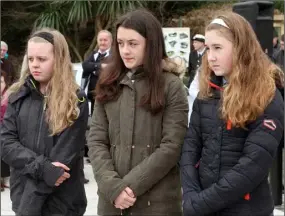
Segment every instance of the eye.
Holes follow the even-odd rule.
[[[40,57],[39,60],[41,62],[45,61],[45,59]]]
[[[215,46],[214,49],[217,49],[215,50],[220,49],[222,48],[219,46]]]
[[[136,43],[132,43],[131,41],[130,45],[131,47],[135,47],[137,44]]]
[[[29,61],[33,61],[33,58],[29,57],[28,60]]]

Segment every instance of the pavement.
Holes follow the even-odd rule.
[[[85,188],[88,202],[87,208],[85,213],[84,216],[96,216],[97,214],[97,205],[98,201],[97,190],[97,185],[95,180],[94,179],[92,168],[90,164],[89,163],[85,163],[84,171],[85,173],[86,178],[90,180],[89,183],[85,184]],[[1,193],[1,216],[15,216],[15,215],[11,208],[10,192],[9,189],[5,189],[5,191]],[[284,216],[284,194],[283,196],[283,205],[281,206],[276,207],[274,211],[274,216]]]

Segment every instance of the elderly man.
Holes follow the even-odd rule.
[[[98,34],[97,39],[98,46],[98,50],[94,51],[89,58],[85,61],[84,61],[82,65],[83,69],[83,73],[82,78],[86,79],[85,80],[84,89],[87,88],[87,96],[88,98],[91,102],[91,114],[93,114],[94,102],[95,104],[94,95],[94,91],[96,87],[97,82],[99,78],[100,73],[100,69],[106,65],[101,61],[110,55],[110,50],[112,42],[112,35],[109,31],[105,30],[101,30]]]
[[[15,82],[17,78],[14,68],[12,64],[8,59],[8,53],[7,55],[8,49],[8,44],[3,41],[1,41],[1,69],[5,71],[6,71],[7,75],[7,84],[10,85],[14,82]]]

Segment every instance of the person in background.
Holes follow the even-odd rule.
[[[100,73],[101,73],[101,69],[105,67],[107,59],[110,58],[111,50],[110,50],[112,43],[112,33],[107,30],[102,30],[98,33],[97,38],[98,50],[96,50],[82,63],[83,71],[82,78],[84,79],[83,90],[84,88],[87,95],[87,97],[91,104],[90,112],[92,116],[93,115],[95,99],[95,91],[96,85],[98,81]],[[84,156],[87,157],[87,162],[90,163],[90,160],[88,154],[89,149],[88,148],[87,143],[85,146],[85,152]],[[90,182],[88,181],[90,180],[85,178],[85,183],[86,183]],[[89,129],[89,124],[88,126],[88,131]]]
[[[279,53],[280,47],[280,42],[279,44],[278,34],[276,30],[274,28],[273,33],[273,49],[272,56],[274,57],[277,53],[278,51]]]
[[[87,60],[85,60],[82,64],[83,69],[83,73],[82,78],[85,79],[84,89],[87,88],[87,96],[91,103],[91,116],[93,113],[95,100],[94,97],[95,97],[94,93],[96,86],[97,82],[99,78],[101,68],[106,66],[106,63],[101,62],[110,55],[110,50],[112,43],[112,33],[106,30],[101,30],[98,34],[97,38],[98,50],[94,51]]]
[[[9,88],[7,80],[8,78],[6,71],[1,70],[1,81],[0,86],[1,92],[1,98],[0,117],[0,129],[1,127],[2,121],[7,108],[8,102],[8,98],[7,89]],[[4,191],[5,188],[9,188],[9,186],[7,184],[7,180],[10,175],[10,169],[8,165],[3,161],[1,159],[1,191]]]
[[[205,51],[205,47],[204,42],[205,44],[205,39],[204,35],[200,34],[196,34],[192,39],[193,40],[193,44],[194,50],[190,52],[189,59],[189,64],[188,68],[189,80],[187,87],[189,88],[194,78],[198,68],[199,68],[202,62],[202,56],[204,55]]]
[[[1,69],[5,71],[6,71],[7,75],[7,79],[6,81],[8,86],[9,86],[15,82],[18,78],[18,77],[15,70],[14,71],[14,67],[12,63],[8,58],[8,46],[6,42],[2,41],[1,42]]]
[[[232,12],[216,17],[205,29],[205,44],[207,50],[203,58],[199,80],[199,94],[194,102],[192,115],[182,151],[180,165],[183,193],[183,210],[185,216],[227,216],[231,215],[240,216],[269,216],[273,214],[274,206],[272,195],[268,179],[269,170],[278,148],[283,135],[284,123],[284,106],[282,97],[275,83],[284,86],[284,74],[269,58],[263,51],[251,26],[243,17]]]
[[[283,71],[284,72],[285,72],[284,63],[284,35],[285,34],[281,35],[280,42],[280,49],[277,51],[273,57],[274,61],[274,63],[278,65]]]

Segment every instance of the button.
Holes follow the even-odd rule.
[[[148,148],[150,148],[150,145],[147,145]]]
[[[132,144],[132,148],[135,148],[134,144],[133,146]]]

